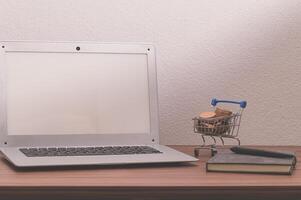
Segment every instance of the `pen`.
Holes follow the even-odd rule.
[[[231,147],[230,150],[235,153],[240,154],[250,155],[259,156],[269,157],[282,158],[294,158],[295,156],[294,154],[290,153],[280,152],[264,150],[249,148],[237,146],[233,146],[235,147]]]

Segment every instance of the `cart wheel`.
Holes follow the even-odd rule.
[[[200,149],[196,148],[194,150],[194,155],[196,158],[199,157],[199,150]]]

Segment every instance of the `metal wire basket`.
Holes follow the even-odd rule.
[[[225,143],[223,138],[229,138],[237,141],[240,146],[240,141],[238,137],[241,120],[242,114],[245,107],[246,109],[247,101],[234,101],[224,100],[212,99],[211,104],[214,107],[219,103],[239,104],[240,108],[239,111],[228,116],[224,116],[209,118],[193,117],[194,124],[193,128],[194,132],[200,134],[202,139],[202,143],[199,147],[195,147],[194,154],[197,158],[199,155],[199,150],[202,149],[207,148],[211,149],[212,156],[218,151],[216,149],[217,139],[220,139],[222,145],[226,144]],[[212,139],[213,143],[209,145],[206,145],[206,137],[210,137]]]

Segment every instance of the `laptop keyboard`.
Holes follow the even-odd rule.
[[[61,156],[83,156],[104,155],[120,155],[141,154],[152,154],[163,153],[151,147],[147,146],[106,146],[104,147],[60,147],[38,148],[20,148],[19,150],[23,153],[28,157],[40,157]]]

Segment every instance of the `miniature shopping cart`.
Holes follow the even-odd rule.
[[[247,101],[234,101],[224,100],[212,99],[211,104],[214,108],[218,103],[239,104],[240,108],[237,113],[233,113],[227,116],[223,116],[208,118],[197,117],[193,118],[194,124],[194,132],[200,134],[202,139],[202,144],[194,149],[194,153],[195,157],[199,157],[199,150],[204,149],[210,149],[213,156],[217,151],[216,147],[217,143],[217,140],[220,140],[222,145],[226,144],[224,139],[227,138],[232,139],[237,141],[238,145],[240,145],[240,141],[238,137],[241,120],[242,114],[244,109],[247,105]],[[206,143],[206,139],[211,138],[212,143],[208,145]]]

